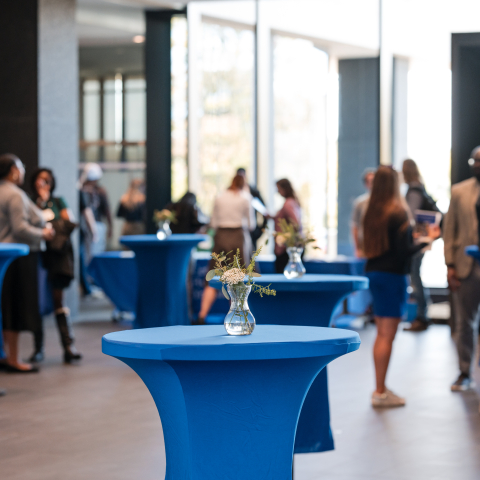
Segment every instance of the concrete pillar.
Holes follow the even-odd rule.
[[[77,43],[75,24],[76,0],[24,0],[20,1],[0,0],[0,91],[0,152],[11,152],[17,154],[24,162],[27,168],[27,181],[31,172],[38,166],[45,166],[53,169],[57,178],[57,195],[63,196],[74,212],[78,211],[78,195],[76,190],[78,155],[78,74]],[[74,314],[78,306],[76,285],[72,285],[66,300]]]
[[[407,131],[408,75],[409,64],[408,59],[400,58],[395,57],[393,65],[393,89],[392,128],[392,163],[396,168],[400,170],[403,162],[408,156],[407,143]]]

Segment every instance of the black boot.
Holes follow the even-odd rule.
[[[56,314],[56,320],[61,342],[64,350],[64,362],[69,364],[76,360],[80,360],[82,356],[76,349],[74,345],[74,338],[73,329],[71,324],[70,319],[65,309],[63,309]]]
[[[38,363],[44,360],[44,333],[43,328],[41,330],[34,332],[34,352],[29,359],[29,363]]]

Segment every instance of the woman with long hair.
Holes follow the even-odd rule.
[[[393,344],[397,329],[406,308],[407,298],[407,275],[410,270],[411,257],[425,247],[428,243],[414,244],[411,225],[411,217],[408,207],[400,194],[398,174],[394,169],[386,166],[380,166],[376,173],[368,206],[363,220],[364,242],[364,252],[367,259],[366,274],[370,282],[370,288],[373,298],[373,308],[377,332],[377,337],[373,349],[376,379],[376,389],[372,395],[372,406],[377,407],[395,407],[405,405],[405,399],[398,396],[386,387],[385,381]],[[433,229],[429,232],[429,242],[439,237],[439,230]]]
[[[418,210],[438,210],[435,203],[427,193],[418,167],[415,161],[411,159],[407,159],[403,161],[402,171],[404,182],[409,186],[405,196],[406,201],[413,215]],[[424,256],[424,252],[418,252],[412,259],[411,264],[410,279],[413,290],[412,296],[417,304],[417,312],[416,317],[412,323],[404,329],[405,331],[416,332],[427,330],[430,321],[427,317],[427,304],[429,300],[429,294],[424,288],[420,273],[422,261]]]
[[[128,190],[121,198],[117,213],[117,217],[125,220],[122,230],[122,235],[136,235],[145,233],[146,206],[145,183],[143,179],[136,178],[131,181]]]
[[[250,233],[255,227],[255,219],[250,195],[244,191],[245,183],[245,177],[237,174],[233,179],[229,188],[216,197],[210,222],[210,226],[215,229],[213,252],[219,254],[223,252],[228,255],[229,262],[239,248],[243,263],[249,262],[252,252],[252,247]],[[203,324],[216,298],[217,290],[207,284],[202,295],[201,308],[198,317],[197,323]],[[214,268],[214,263],[211,259],[209,269]]]
[[[0,243],[18,243],[27,244],[30,248],[30,253],[13,261],[5,274],[2,292],[2,309],[3,331],[5,342],[7,358],[2,367],[11,372],[22,373],[38,372],[38,368],[28,363],[24,363],[19,360],[19,351],[18,347],[19,333],[23,331],[35,332],[41,324],[38,297],[38,256],[42,240],[52,240],[55,236],[54,230],[46,224],[41,212],[20,187],[24,183],[25,167],[19,158],[12,154],[2,154],[0,158]]]
[[[280,221],[283,219],[292,224],[301,231],[302,227],[301,210],[300,202],[291,183],[288,179],[284,178],[277,181],[276,184],[278,192],[285,200],[284,204],[274,217],[275,225],[275,231],[280,231]],[[282,274],[288,262],[288,254],[285,246],[276,244],[275,245],[275,254],[276,258],[275,263],[276,272]]]
[[[61,344],[63,348],[63,358],[65,363],[71,363],[81,359],[82,355],[77,351],[74,345],[74,335],[69,310],[64,304],[64,291],[70,284],[74,277],[74,257],[70,235],[75,227],[73,215],[64,199],[53,195],[56,185],[56,180],[52,170],[48,168],[39,168],[32,174],[31,181],[32,198],[37,206],[43,211],[45,217],[52,221],[57,232],[56,246],[47,241],[47,250],[42,252],[43,264],[48,273],[48,281],[51,287],[54,311]],[[44,358],[44,335],[42,325],[34,334],[34,352],[30,358],[31,362],[41,362]]]
[[[186,192],[185,194],[178,202],[170,204],[167,208],[175,213],[175,222],[170,225],[173,234],[191,234],[195,233],[208,222],[198,205],[196,195],[191,192]]]

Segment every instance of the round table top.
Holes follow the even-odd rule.
[[[363,290],[368,290],[369,282],[367,277],[347,275],[327,274],[306,274],[302,277],[297,279],[288,279],[282,274],[266,274],[259,277],[254,277],[254,283],[264,286],[270,285],[272,289],[279,291],[296,291],[294,292],[314,291]],[[221,288],[221,283],[216,276],[209,284],[216,288]]]
[[[129,247],[142,246],[153,246],[161,248],[164,247],[170,247],[176,245],[186,245],[190,244],[193,246],[207,239],[207,235],[191,234],[173,234],[163,240],[159,240],[155,234],[148,234],[144,235],[138,235],[122,236],[119,242]]]
[[[479,247],[476,245],[470,245],[465,248],[465,253],[468,255],[473,257],[477,259],[480,259],[480,254]]]
[[[24,256],[28,255],[30,250],[29,246],[25,244],[7,243],[0,243],[0,257]]]
[[[332,355],[340,355],[357,350],[360,345],[359,335],[355,332],[341,329],[314,327],[268,325],[257,325],[252,335],[244,336],[229,336],[222,325],[212,326],[177,326],[141,329],[116,332],[105,335],[102,340],[102,353],[117,357],[157,360],[199,361],[253,360],[318,357]]]
[[[107,251],[96,254],[92,257],[92,261],[93,261],[97,258],[106,259],[121,259],[125,258],[130,259],[134,259],[136,254],[132,251],[126,250],[119,250],[117,251]]]

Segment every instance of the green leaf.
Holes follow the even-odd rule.
[[[265,244],[266,245],[268,245],[269,241],[269,238],[267,238]]]
[[[256,272],[252,272],[250,275],[253,277],[261,277],[261,274],[260,274]]]
[[[215,271],[214,269],[215,275],[220,276],[224,275],[223,274],[223,271],[219,269],[215,269]]]
[[[211,270],[207,273],[206,278],[206,280],[209,281],[211,281],[215,276],[216,275],[215,270]]]
[[[224,286],[222,284],[222,292],[226,299],[229,300],[230,300],[230,298]]]
[[[222,262],[226,260],[226,258],[227,257],[223,256],[219,258],[218,261]]]

